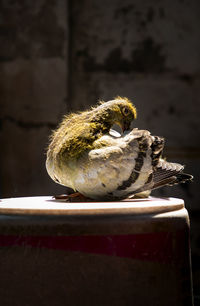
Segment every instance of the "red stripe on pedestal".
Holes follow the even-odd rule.
[[[14,246],[43,248],[61,250],[71,252],[80,252],[94,254],[99,254],[129,258],[141,260],[161,262],[171,262],[174,255],[173,252],[173,236],[171,233],[163,232],[157,233],[140,234],[118,235],[104,235],[70,236],[24,236],[4,235],[0,235],[0,247],[12,247]]]

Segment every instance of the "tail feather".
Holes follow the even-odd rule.
[[[137,130],[138,138],[140,137],[139,148],[140,152],[146,152],[146,146],[151,150],[151,170],[145,184],[141,187],[134,191],[135,195],[139,194],[159,188],[168,185],[172,185],[186,182],[192,180],[193,176],[189,174],[183,173],[184,166],[178,163],[168,162],[162,158],[162,156],[164,145],[164,138],[157,136],[152,136],[147,130],[145,135],[143,131]]]
[[[157,167],[154,171],[152,175],[152,179],[142,187],[135,191],[136,194],[139,193],[149,190],[153,190],[168,185],[172,186],[173,185],[181,183],[184,183],[193,179],[193,176],[189,174],[183,173],[182,171],[184,168],[184,166],[180,164],[176,163],[170,163],[166,161],[160,159],[159,163],[159,167]]]
[[[176,184],[183,183],[189,180],[192,180],[193,176],[182,172],[184,168],[184,166],[180,164],[176,163],[171,163],[166,161],[162,159],[160,159],[158,166],[153,173],[153,188],[151,189],[155,189],[161,187],[165,185],[172,185]]]
[[[189,174],[184,173],[180,173],[176,175],[176,180],[173,184],[185,183],[187,181],[191,181],[193,178],[193,176]]]

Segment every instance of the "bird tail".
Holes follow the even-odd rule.
[[[162,159],[161,158],[158,164],[153,173],[153,185],[152,189],[156,189],[161,187],[165,185],[172,185],[182,183],[184,183],[193,179],[193,176],[189,174],[183,173],[184,166],[180,164],[176,163],[171,163],[166,161]]]
[[[168,162],[161,158],[162,152],[163,154],[164,142],[164,138],[156,136],[151,136],[154,138],[151,146],[152,152],[151,156],[152,158],[152,164],[154,168],[153,174],[152,177],[153,187],[150,189],[156,189],[161,187],[165,185],[172,185],[182,183],[189,181],[193,179],[193,176],[189,174],[183,173],[184,166],[178,163],[172,163]]]
[[[138,189],[134,192],[136,197],[138,193],[141,196],[144,192],[153,190],[168,185],[172,186],[173,185],[181,183],[185,183],[187,181],[191,181],[193,178],[193,176],[189,174],[183,173],[184,166],[180,164],[176,163],[171,163],[166,161],[162,159],[160,159],[158,163],[157,167],[155,167],[153,172],[151,175],[151,180],[147,182],[144,186]]]
[[[149,132],[145,131],[139,130],[134,129],[134,136],[138,136],[139,148],[140,152],[146,152],[147,148],[151,148],[151,155],[152,171],[149,175],[145,184],[141,187],[134,191],[135,195],[148,191],[162,187],[166,185],[172,185],[186,182],[192,180],[193,176],[189,174],[183,173],[184,166],[178,163],[173,163],[165,161],[167,160],[162,159],[162,155],[164,146],[164,138],[157,136],[152,136]]]

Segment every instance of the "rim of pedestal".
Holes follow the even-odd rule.
[[[56,200],[49,196],[42,196],[38,197],[27,197],[9,198],[5,198],[0,200],[0,215],[51,215],[49,216],[58,215],[99,215],[132,214],[136,215],[151,214],[156,214],[170,212],[179,210],[184,208],[184,200],[177,198],[163,198],[151,197],[143,199],[129,199],[121,201],[111,202],[98,202],[70,203],[60,200]]]

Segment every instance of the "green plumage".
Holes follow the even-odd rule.
[[[129,128],[132,120],[136,118],[136,110],[135,108],[128,99],[117,97],[118,104],[116,100],[110,101],[106,103],[101,103],[98,107],[91,109],[92,110],[76,114],[72,114],[65,116],[63,120],[57,130],[52,134],[51,138],[51,142],[49,146],[48,151],[49,156],[53,159],[57,158],[74,159],[78,158],[82,153],[87,151],[93,149],[93,142],[105,134],[108,133],[111,127],[115,123],[121,125],[125,129]],[[125,107],[128,111],[127,116],[124,116],[123,111]]]

